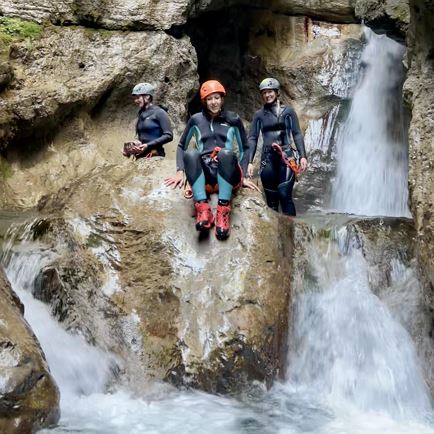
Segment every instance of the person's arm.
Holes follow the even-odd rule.
[[[184,174],[184,162],[183,160],[185,151],[188,147],[190,141],[193,135],[196,134],[196,138],[198,141],[197,132],[197,128],[194,123],[191,117],[184,130],[177,148],[176,157],[176,175],[165,179],[164,184],[167,186],[171,186],[175,189],[178,185],[181,188],[184,184],[185,179]]]
[[[305,148],[303,136],[301,130],[296,112],[292,108],[289,111],[289,117],[290,127],[295,144],[300,157],[300,166],[303,173],[307,169],[308,165]]]
[[[248,142],[250,150],[249,163],[253,163],[257,147],[257,144],[259,136],[261,129],[261,123],[260,121],[258,112],[256,112],[253,117],[249,131]]]
[[[244,126],[239,116],[237,115],[234,121],[234,125],[236,134],[236,139],[239,147],[240,157],[240,165],[243,171],[243,176],[246,176],[247,172],[248,165],[250,160],[250,149],[245,130]]]
[[[287,117],[289,125],[287,123],[287,128],[290,128],[296,147],[300,157],[300,159],[305,158],[306,160],[306,154],[303,136],[301,130],[296,112],[291,108],[288,109],[289,112]]]
[[[177,171],[184,171],[184,160],[183,162],[184,152],[186,151],[193,136],[196,135],[196,140],[198,140],[197,133],[197,128],[192,118],[190,118],[187,124],[181,137],[177,148],[176,157],[176,165]]]
[[[162,132],[161,136],[147,143],[146,144],[146,152],[161,146],[173,140],[173,134],[169,118],[165,111],[161,109],[155,112],[157,120],[158,119],[160,127]]]

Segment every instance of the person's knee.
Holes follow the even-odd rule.
[[[199,161],[200,157],[200,152],[196,149],[190,149],[186,151],[185,150],[183,158],[185,164],[185,162],[194,162]]]
[[[237,162],[237,158],[235,153],[232,150],[228,149],[221,149],[218,155],[219,162],[222,164],[231,163],[233,164]]]

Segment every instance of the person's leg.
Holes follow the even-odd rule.
[[[266,159],[261,162],[261,167],[260,174],[262,186],[263,186],[267,204],[268,206],[278,212],[279,203],[278,182],[279,184],[277,173],[278,168],[270,159]]]
[[[296,216],[296,211],[294,203],[292,197],[292,193],[295,181],[295,175],[293,171],[289,168],[283,165],[281,166],[280,173],[280,179],[281,181],[278,186],[278,191],[281,208],[282,213],[286,215],[292,216]]]
[[[242,180],[237,157],[234,152],[228,149],[222,149],[218,155],[218,173],[217,178],[219,189],[219,202],[230,202],[232,196],[233,188]]]
[[[228,238],[230,229],[230,211],[231,213],[230,201],[232,197],[233,188],[240,183],[241,179],[241,171],[240,171],[237,157],[233,151],[226,149],[222,149],[218,155],[218,171],[217,178],[219,190],[219,196],[216,215],[216,237],[220,240],[224,240]]]
[[[184,160],[185,174],[187,179],[189,183],[192,188],[194,200],[197,202],[207,200],[207,197],[205,189],[205,177],[202,166],[202,161],[200,153],[196,149],[192,149],[184,152]]]
[[[200,153],[196,150],[187,150],[184,155],[184,164],[186,177],[192,189],[193,195],[195,201],[196,217],[196,229],[199,231],[210,229],[213,225],[214,219],[211,209],[209,205],[205,189],[205,175],[202,166],[202,159]]]

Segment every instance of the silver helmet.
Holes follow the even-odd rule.
[[[280,88],[280,84],[278,80],[274,78],[264,78],[259,85],[259,90],[261,91],[270,89],[271,90],[279,90]]]
[[[155,87],[152,84],[144,82],[145,83],[139,83],[135,85],[132,91],[132,95],[149,95],[153,96],[155,91]]]

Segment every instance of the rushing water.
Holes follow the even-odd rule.
[[[253,385],[252,390],[236,400],[197,392],[179,392],[167,386],[155,385],[140,398],[124,390],[109,389],[113,357],[89,345],[79,336],[71,336],[51,317],[48,306],[32,298],[31,291],[35,279],[41,268],[52,260],[54,254],[46,246],[30,241],[25,237],[18,243],[9,242],[4,245],[3,259],[9,279],[25,305],[27,319],[41,342],[51,370],[60,388],[62,418],[58,427],[42,433],[122,434],[199,433],[255,434],[302,433],[334,434],[341,433],[434,433],[429,423],[431,406],[411,339],[402,326],[394,320],[385,306],[369,290],[367,265],[357,245],[348,234],[345,226],[336,227],[327,241],[317,235],[307,249],[308,269],[298,284],[294,312],[294,322],[287,382],[277,384],[268,392],[260,385]]]
[[[402,102],[402,88],[404,77],[402,62],[404,47],[385,36],[379,36],[367,29],[365,33],[368,42],[362,54],[362,69],[359,82],[355,91],[349,115],[342,133],[337,143],[337,174],[333,188],[332,207],[339,212],[367,215],[409,216],[407,201],[408,146],[406,140],[406,122]]]

